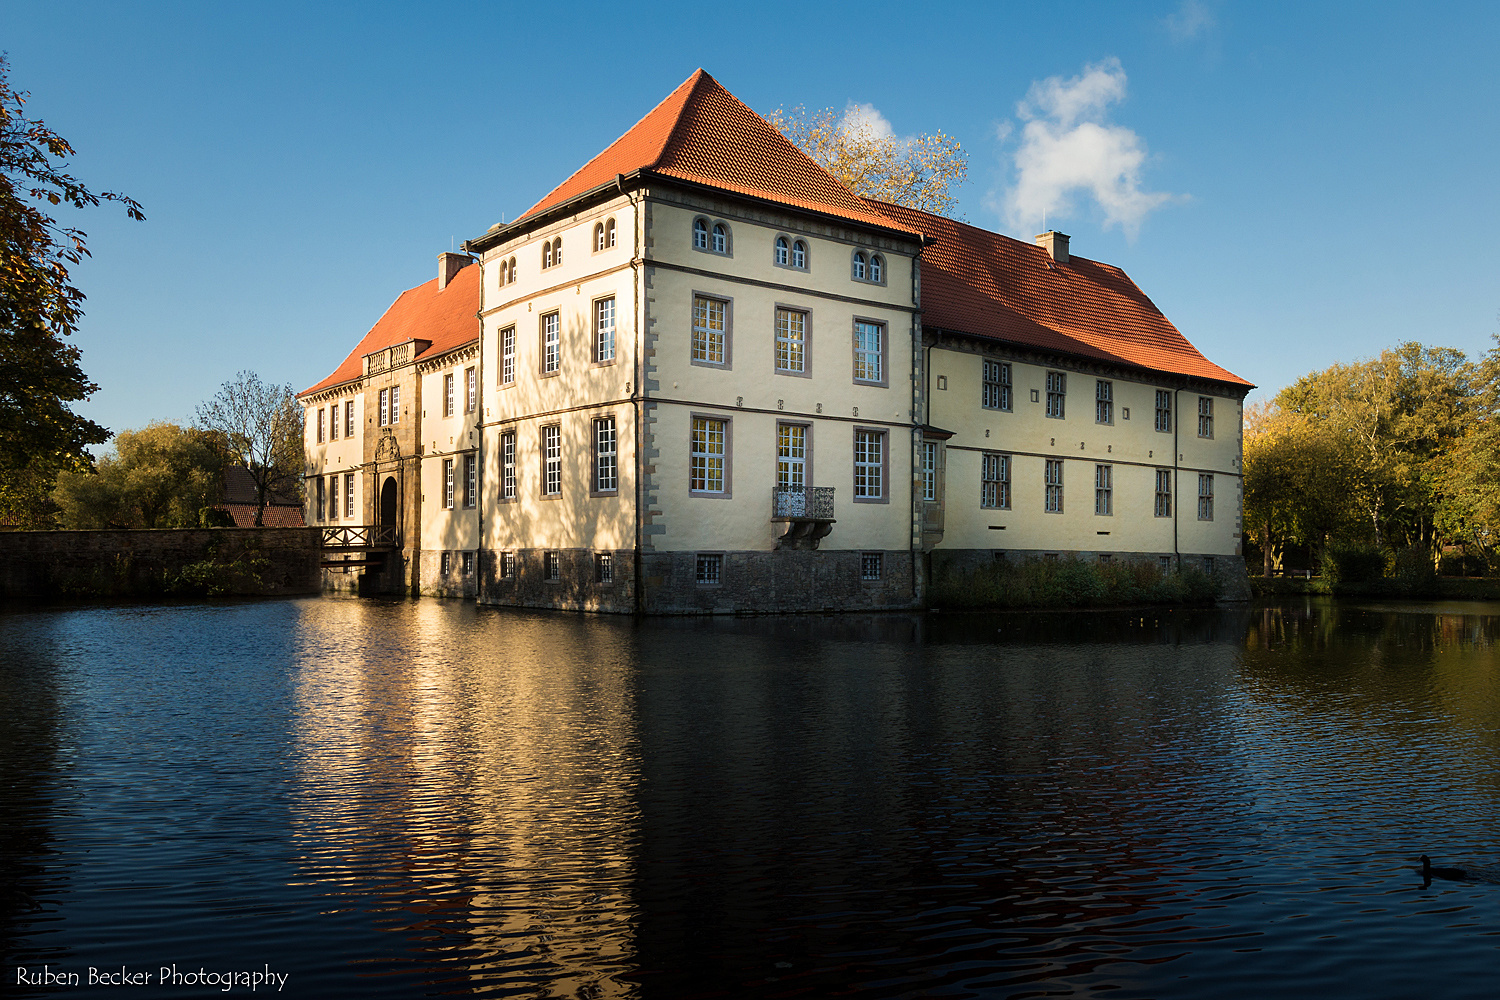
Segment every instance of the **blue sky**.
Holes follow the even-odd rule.
[[[1074,253],[1122,266],[1204,354],[1271,393],[1305,373],[1410,339],[1483,353],[1500,327],[1499,193],[1500,5],[1279,4],[1173,0],[1165,3],[945,4],[595,4],[7,4],[3,38],[14,86],[31,92],[30,110],[75,144],[74,171],[95,189],[122,190],[142,202],[149,221],[131,224],[110,207],[62,216],[88,232],[94,258],[75,275],[89,299],[78,342],[101,392],[78,409],[118,431],[157,419],[182,420],[240,368],[302,389],[329,373],[399,292],[435,275],[435,254],[521,212],[702,66],[753,108],[870,106],[899,134],[941,130],[960,139],[971,157],[959,209],[968,222],[1028,240],[1038,229],[1027,214],[1048,203],[1047,225],[1071,233]]]

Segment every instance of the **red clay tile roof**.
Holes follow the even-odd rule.
[[[722,86],[701,68],[639,122],[522,215],[522,220],[614,180],[616,176],[642,169],[794,207],[803,208],[886,229],[903,230],[907,227],[875,211]]]
[[[479,338],[480,325],[477,316],[480,308],[480,266],[469,265],[460,270],[440,292],[437,286],[437,278],[402,293],[332,374],[299,394],[299,398],[329,387],[359,378],[363,373],[363,357],[380,349],[414,339],[432,341],[417,358],[433,357]]]
[[[305,527],[301,505],[291,506],[280,504],[272,505],[268,504],[263,513],[262,526],[267,528],[280,527]],[[220,506],[230,514],[238,528],[254,527],[256,508],[255,504],[242,504],[227,503]]]
[[[1120,268],[1070,254],[1067,264],[1056,264],[1041,247],[921,211],[871,200],[872,208],[936,241],[922,251],[921,304],[925,326],[1153,370],[1251,387],[1250,383],[1209,361],[1190,343]]]

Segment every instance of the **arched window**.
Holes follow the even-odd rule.
[[[699,219],[694,221],[693,231],[694,249],[707,250],[709,246],[708,229],[707,223],[703,219]]]
[[[729,251],[727,246],[728,236],[726,227],[722,224],[715,224],[713,228],[713,234],[712,248],[715,253],[725,254]]]
[[[605,248],[612,248],[616,246],[616,220],[610,217],[605,224]]]
[[[508,282],[514,282],[516,279],[516,274],[517,260],[513,255],[509,260],[508,277]]]
[[[858,280],[865,280],[866,276],[866,258],[862,252],[856,252],[853,259],[853,277]]]
[[[606,249],[605,238],[605,231],[603,223],[599,223],[594,227],[595,247],[596,252]]]
[[[807,265],[807,247],[804,241],[798,240],[793,243],[792,260],[792,266],[801,269],[806,269]]]
[[[559,265],[562,263],[562,239],[559,237],[553,241],[553,265]]]
[[[869,280],[876,283],[883,281],[883,261],[880,255],[872,255],[870,260],[869,273]]]
[[[544,269],[549,268],[553,265],[553,258],[552,243],[545,240],[542,251],[542,266]]]
[[[789,248],[787,240],[783,237],[778,237],[775,242],[775,263],[784,266],[790,264]]]

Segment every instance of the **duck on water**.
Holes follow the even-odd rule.
[[[1429,883],[1434,879],[1468,882],[1475,879],[1477,875],[1461,868],[1432,866],[1429,858],[1426,854],[1419,856],[1422,863],[1421,874],[1425,883]]]

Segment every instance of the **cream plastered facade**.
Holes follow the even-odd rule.
[[[342,524],[362,525],[369,522],[366,501],[368,484],[365,480],[364,440],[366,435],[364,396],[362,380],[331,388],[304,399],[304,452],[306,463],[305,524],[330,526]],[[327,499],[329,493],[328,476],[340,475],[339,509],[330,511]],[[347,516],[348,507],[344,492],[345,475],[355,474],[354,517]],[[337,409],[338,437],[332,437],[328,422],[330,409]],[[347,433],[347,404],[353,403],[353,435]],[[318,439],[318,412],[323,411],[325,422],[323,440]],[[317,482],[322,480],[325,500],[323,510],[318,509],[319,494]]]
[[[954,433],[946,443],[944,532],[936,549],[1187,558],[1240,555],[1242,394],[1230,387],[1179,376],[1103,367],[1080,359],[1032,357],[996,344],[939,344],[930,346],[930,423]],[[1009,510],[982,506],[982,457],[987,453],[1011,457]],[[983,406],[983,360],[1011,365],[1011,410]],[[1047,510],[1046,461],[1063,461],[1063,511]],[[1063,418],[1047,416],[1048,373],[1066,375]],[[1157,471],[1171,474],[1171,516],[1157,516]],[[1097,467],[1110,467],[1109,514],[1097,513]],[[1157,430],[1157,392],[1171,394],[1171,431]],[[1200,475],[1212,476],[1212,519],[1200,519]],[[1099,381],[1110,383],[1110,422],[1099,422],[1096,406]],[[1212,437],[1199,437],[1199,399],[1212,400]]]
[[[636,213],[627,199],[620,197],[545,225],[493,247],[484,254],[483,363],[484,404],[483,547],[494,555],[521,550],[617,551],[634,547],[636,409],[631,400],[636,378],[638,297],[633,286]],[[594,437],[600,420],[614,420],[616,482],[613,491],[593,490]],[[596,320],[600,303],[612,300],[614,321],[613,358],[598,360]],[[544,493],[544,432],[557,427],[559,469],[555,492]],[[594,226],[615,222],[615,246],[595,250]],[[548,372],[546,335],[553,316],[557,325],[555,370]],[[514,491],[508,496],[504,450],[509,440],[514,446]],[[561,240],[562,262],[543,268],[543,244],[554,246]],[[514,351],[507,366],[507,331],[513,332]]]
[[[803,425],[809,444],[805,485],[834,488],[836,522],[820,549],[855,553],[870,551],[910,553],[913,543],[912,504],[914,323],[912,259],[917,242],[664,185],[620,193],[484,246],[483,372],[484,394],[483,546],[495,601],[629,610],[650,604],[644,591],[683,585],[659,557],[776,552],[785,524],[772,521],[779,423]],[[726,432],[724,490],[697,494],[690,487],[694,418],[722,421]],[[724,363],[706,363],[693,359],[694,301],[703,296],[725,305]],[[616,580],[592,588],[552,579],[553,589],[508,581],[500,564],[514,560],[516,577],[538,579],[555,552],[566,576],[580,577],[601,552],[615,556]],[[855,431],[879,434],[882,443],[881,494],[867,502],[854,498]],[[805,316],[804,371],[777,371],[775,326],[778,308]],[[855,321],[876,324],[882,330],[879,381],[855,379]],[[617,484],[611,493],[596,489],[596,439],[600,421],[614,420]],[[614,358],[598,360],[598,302],[614,302]],[[559,428],[561,477],[557,493],[545,493],[547,427]],[[714,610],[751,607],[726,579],[723,590],[697,594]],[[694,247],[694,222],[727,229],[724,252]],[[882,257],[882,281],[854,280],[854,252]],[[777,264],[776,238],[805,246],[804,267]],[[556,317],[559,353],[555,372],[546,370],[548,317]],[[596,228],[613,220],[615,245],[598,250]],[[507,496],[506,451],[514,447],[515,495]],[[561,239],[562,262],[543,267],[544,254]],[[899,583],[908,602],[912,585],[907,571]]]
[[[477,341],[416,366],[421,385],[422,412],[419,425],[421,510],[420,529],[420,593],[448,596],[474,596],[479,535],[479,450],[481,394],[479,382],[479,345]],[[474,490],[469,490],[466,472],[466,459],[474,462]],[[475,376],[472,410],[466,379],[471,368]],[[452,378],[452,413],[448,412],[448,379]],[[452,463],[452,493],[450,498],[447,463]]]

